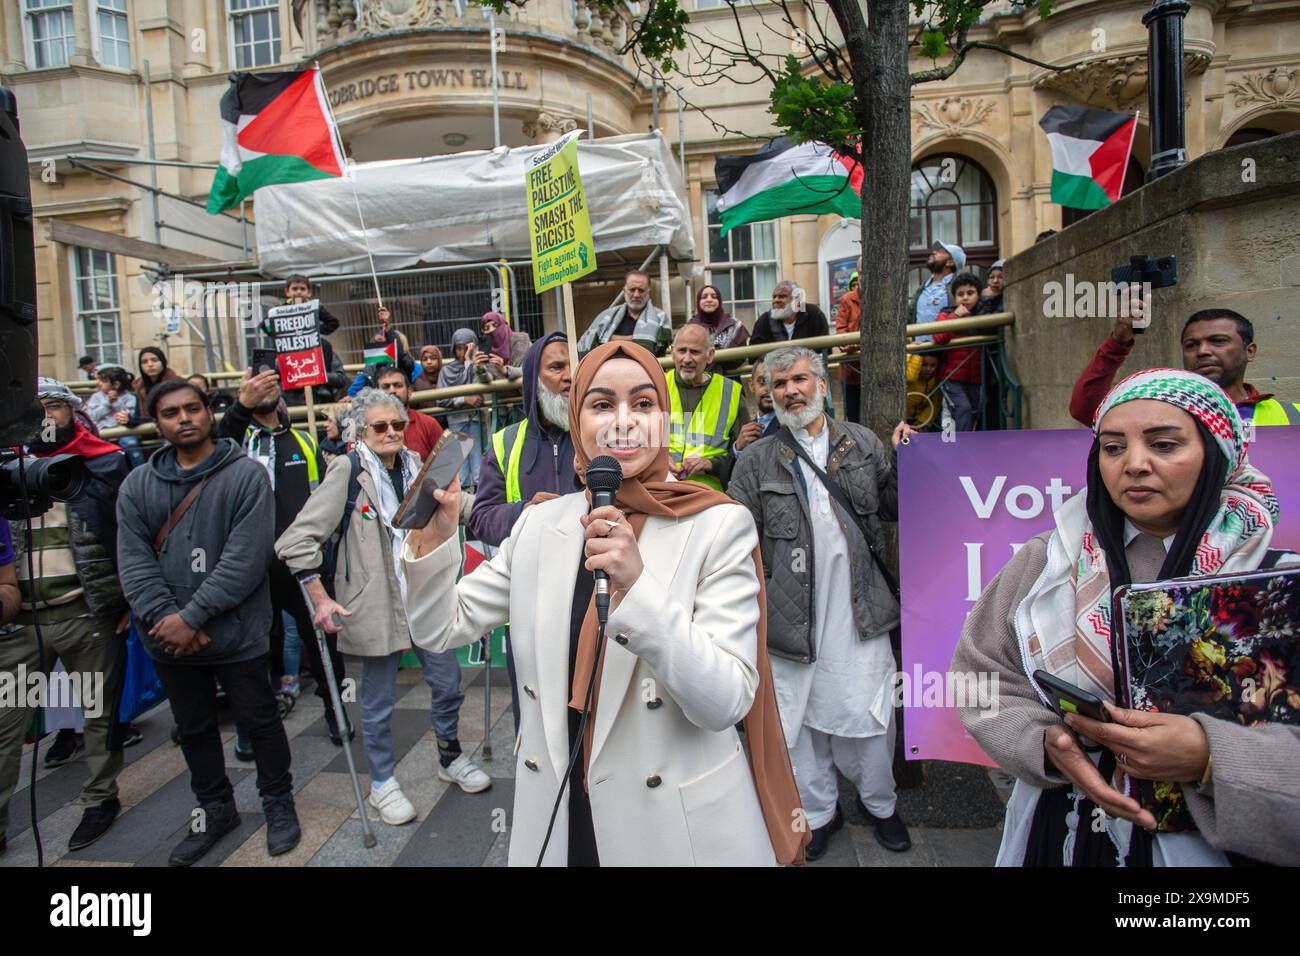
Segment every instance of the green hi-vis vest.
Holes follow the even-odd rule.
[[[291,428],[289,432],[297,441],[307,465],[310,492],[314,493],[320,483],[320,476],[317,455],[317,444],[315,437]],[[246,439],[253,436],[259,429],[250,425],[246,431]]]
[[[494,433],[492,437],[492,444],[498,465],[504,477],[507,503],[516,503],[522,500],[520,481],[520,465],[524,443],[523,439],[529,420],[526,418]]]
[[[1253,410],[1252,414],[1241,416],[1248,421],[1252,421],[1257,426],[1283,426],[1295,423],[1300,425],[1300,404],[1292,402],[1292,407],[1296,413],[1296,418],[1290,419],[1288,415],[1287,406],[1275,399],[1270,398],[1250,406]]]
[[[675,464],[680,464],[687,455],[694,455],[705,458],[723,457],[728,453],[728,435],[737,418],[741,396],[737,382],[718,374],[713,375],[688,423],[684,422],[681,397],[677,386],[675,372],[666,377],[671,405],[670,422],[670,456]],[[701,482],[717,490],[722,491],[721,481],[712,474],[700,473],[689,479]]]

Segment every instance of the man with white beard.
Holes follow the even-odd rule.
[[[900,620],[896,583],[883,564],[882,520],[897,520],[897,479],[893,458],[873,432],[855,423],[834,421],[824,411],[828,375],[818,353],[794,345],[767,354],[765,366],[781,431],[753,442],[737,463],[727,492],[751,511],[758,529],[767,581],[767,639],[778,703],[807,824],[814,834],[806,852],[809,860],[821,858],[843,821],[838,808],[836,767],[855,785],[860,808],[874,824],[877,841],[887,849],[902,852],[912,844],[896,808],[892,763],[895,736],[892,681],[896,668],[889,636]],[[894,446],[912,430],[900,422],[893,435]]]
[[[803,290],[795,283],[789,280],[780,280],[772,290],[772,308],[757,318],[748,345],[764,343],[781,342],[830,335],[828,318],[816,304],[806,302]]]
[[[532,344],[523,361],[522,398],[528,417],[495,433],[481,463],[478,489],[467,526],[468,536],[495,547],[508,538],[515,523],[525,508],[584,488],[574,473],[574,449],[569,435],[568,402],[572,382],[566,334],[555,331]],[[507,652],[515,720],[518,727],[519,716],[513,657]]]

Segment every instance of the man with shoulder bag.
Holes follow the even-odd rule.
[[[897,520],[897,478],[892,459],[874,433],[855,423],[833,421],[824,411],[828,375],[819,355],[804,347],[788,347],[767,354],[765,366],[781,431],[755,441],[738,461],[727,493],[751,510],[759,535],[768,594],[768,644],[782,723],[812,839],[807,849],[808,860],[821,858],[842,822],[837,799],[837,767],[855,786],[861,811],[873,822],[878,843],[899,853],[911,846],[907,829],[897,812],[892,767],[894,744],[893,675],[897,672],[889,635],[899,626],[898,584],[883,560],[883,520]],[[895,444],[911,430],[901,423],[894,433]]]

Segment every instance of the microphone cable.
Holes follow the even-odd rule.
[[[598,624],[597,648],[579,721],[576,738],[571,748],[569,760],[550,817],[543,843],[535,867],[541,867],[549,843],[560,806],[569,784],[577,758],[582,753],[585,736],[585,728],[591,707],[594,689],[602,660],[605,643],[605,624]]]
[[[44,646],[36,598],[36,580],[34,554],[34,538],[32,530],[32,504],[28,492],[24,463],[27,452],[24,446],[18,452],[18,471],[20,492],[23,498],[24,512],[24,537],[28,575],[29,602],[33,620],[38,653],[37,666],[44,669]],[[37,774],[39,763],[40,734],[34,734],[29,789],[31,824],[37,852],[37,867],[41,869],[44,865],[43,846],[40,834],[37,806]]]

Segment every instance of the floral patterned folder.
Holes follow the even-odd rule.
[[[1181,714],[1202,713],[1248,726],[1277,722],[1300,726],[1300,568],[1140,584],[1117,589],[1115,596],[1120,608],[1122,634],[1119,658],[1131,708]],[[1160,831],[1177,832],[1195,829],[1178,783],[1141,781],[1136,797],[1155,814]]]

